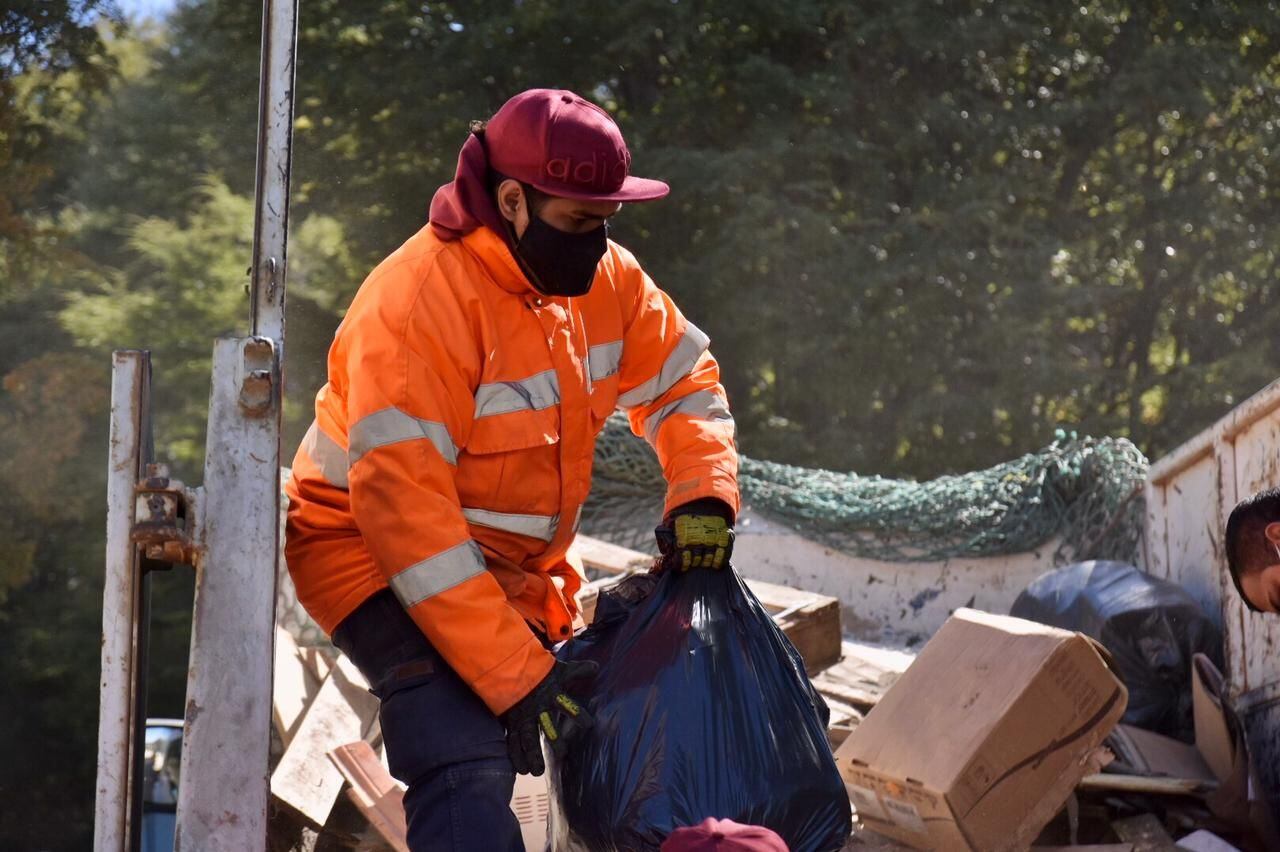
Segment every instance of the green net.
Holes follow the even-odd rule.
[[[859,557],[887,561],[933,561],[961,557],[988,557],[1029,551],[1056,540],[1055,564],[1090,559],[1138,560],[1144,509],[1142,488],[1148,468],[1147,458],[1126,439],[1098,439],[1061,434],[1045,449],[985,470],[918,482],[813,469],[741,458],[740,485],[744,506],[770,521],[786,524],[805,536]],[[651,448],[632,434],[624,417],[611,417],[596,445],[593,492],[583,512],[583,532],[620,544],[650,550],[654,523],[661,513],[665,480]]]

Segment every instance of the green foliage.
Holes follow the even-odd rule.
[[[212,338],[243,331],[248,311],[246,264],[252,248],[252,200],[235,194],[217,178],[205,178],[195,195],[190,212],[180,221],[152,218],[138,220],[127,230],[128,266],[114,271],[98,286],[69,293],[61,317],[64,326],[79,345],[104,352],[113,348],[151,349],[156,367],[155,402],[158,456],[175,462],[187,477],[196,477],[202,463]],[[298,259],[290,270],[291,295],[331,313],[345,307],[355,275],[341,223],[330,217],[313,215],[302,220],[294,231],[292,249]]]
[[[77,141],[85,98],[105,87],[115,67],[107,51],[102,32],[119,16],[112,0],[15,0],[0,11],[0,306],[22,285],[35,267],[64,253],[58,244],[59,232],[40,217],[68,176],[58,168],[58,149]]]

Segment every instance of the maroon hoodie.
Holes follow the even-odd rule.
[[[483,139],[483,131],[474,131],[460,150],[455,180],[438,188],[431,202],[429,214],[429,222],[436,236],[445,242],[458,239],[482,226],[486,226],[504,239],[508,246],[512,248],[511,232],[498,210],[489,185],[489,162]]]

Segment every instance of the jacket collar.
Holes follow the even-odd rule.
[[[478,259],[499,286],[508,292],[519,295],[536,293],[519,266],[511,251],[502,237],[486,226],[481,226],[462,237],[462,243],[470,253]]]

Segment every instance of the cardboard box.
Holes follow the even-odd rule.
[[[1128,692],[1106,664],[1095,642],[1082,635],[1010,617],[961,608],[943,625],[913,663],[836,752],[836,758],[859,817],[867,827],[919,849],[992,851],[1026,849],[1063,805],[1080,778],[1101,768],[1110,757],[1099,746],[1123,716]]]

